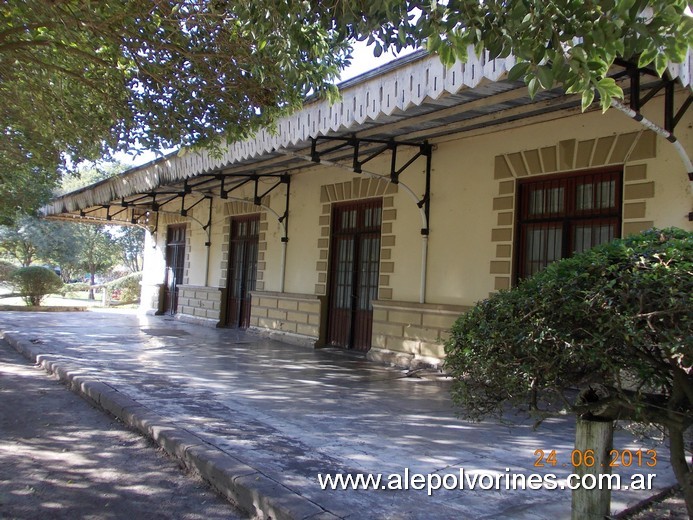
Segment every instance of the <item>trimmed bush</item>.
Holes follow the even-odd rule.
[[[612,242],[554,263],[509,291],[500,292],[481,302],[457,320],[446,346],[447,366],[456,377],[454,397],[465,405],[466,412],[475,418],[503,410],[502,400],[522,401],[532,391],[557,391],[596,380],[613,387],[613,393],[631,401],[630,392],[634,384],[640,391],[672,388],[693,365],[693,234],[679,229],[649,231]],[[636,420],[648,415],[648,408],[642,403],[628,413]],[[686,375],[684,395],[693,395],[693,381]],[[658,406],[650,412],[657,414]]]
[[[10,282],[13,287],[15,292],[21,295],[27,305],[40,306],[41,302],[46,295],[61,292],[63,284],[59,276],[50,269],[38,266],[29,266],[21,268],[15,270],[10,277]]]
[[[554,263],[509,291],[501,292],[479,303],[456,321],[446,348],[446,366],[454,378],[452,397],[467,418],[478,419],[490,414],[502,414],[504,403],[525,404],[529,402],[542,403],[541,397],[556,397],[572,412],[584,417],[592,415],[613,418],[663,426],[669,434],[672,466],[685,495],[689,510],[693,510],[693,472],[686,462],[684,434],[693,423],[693,260],[693,233],[673,228],[662,230],[652,230],[603,245]],[[594,398],[593,402],[573,402],[574,389],[595,389],[595,384],[606,398]],[[534,410],[541,414],[551,414],[554,410]]]

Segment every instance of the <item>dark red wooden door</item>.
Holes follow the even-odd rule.
[[[257,267],[259,236],[259,215],[251,215],[232,219],[229,255],[229,266],[227,275],[228,281],[228,293],[226,324],[232,327],[248,328],[250,321],[251,299],[251,291],[255,290],[257,275]]]
[[[175,314],[177,310],[178,300],[178,285],[183,284],[186,242],[185,238],[186,224],[180,225],[170,225],[167,229],[166,256],[165,291],[164,292],[164,312]]]
[[[328,321],[328,344],[363,351],[370,350],[372,323],[372,301],[377,298],[379,271],[382,203],[380,199],[336,205],[333,209]]]

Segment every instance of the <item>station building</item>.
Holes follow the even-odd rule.
[[[141,309],[215,327],[247,328],[313,347],[334,346],[368,353],[369,358],[403,366],[438,365],[444,356],[442,342],[455,319],[478,301],[513,284],[555,260],[607,241],[653,227],[693,228],[693,201],[688,173],[673,143],[617,109],[580,111],[580,97],[566,95],[558,88],[529,98],[525,84],[507,80],[514,58],[488,60],[471,56],[469,62],[446,69],[435,56],[416,53],[341,84],[341,100],[334,104],[318,99],[246,141],[231,143],[222,155],[184,150],[59,198],[43,209],[49,218],[135,224],[147,228]],[[674,134],[689,156],[693,150],[693,118],[691,114],[691,57],[686,63],[670,67],[665,80],[623,63],[611,71],[626,93],[625,105]]]

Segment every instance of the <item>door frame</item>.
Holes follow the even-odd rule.
[[[327,304],[326,337],[326,345],[336,346],[350,350],[366,352],[371,346],[373,313],[371,302],[378,298],[380,267],[380,259],[382,244],[382,222],[383,198],[377,198],[353,200],[333,204],[331,210],[331,228],[326,300]],[[351,305],[347,312],[341,312],[348,317],[348,323],[338,323],[345,316],[338,316],[337,302],[338,294],[337,266],[339,251],[337,245],[341,237],[351,237],[353,245],[353,257],[351,261],[351,274],[347,273],[351,294],[345,297],[350,298]],[[352,208],[356,211],[354,227],[346,231],[340,230],[337,216],[341,211]],[[376,233],[378,242],[375,248],[376,258],[367,259],[362,256],[369,251],[363,249],[364,239],[373,238]],[[375,225],[367,226],[366,217],[368,209],[378,209]],[[367,309],[360,308],[364,297],[368,298]],[[362,264],[365,259],[367,270],[363,271]],[[370,291],[376,292],[372,298],[367,295]],[[346,332],[337,330],[346,326]],[[364,276],[371,278],[364,283]],[[359,290],[365,290],[367,294],[362,294]],[[374,273],[372,268],[374,264],[376,268]],[[346,311],[346,307],[338,309]]]
[[[257,213],[233,216],[230,221],[226,285],[226,297],[224,323],[228,328],[247,328],[250,324],[250,318],[252,298],[249,293],[254,290],[257,279],[257,272],[261,215]],[[236,279],[234,271],[236,266],[234,257],[235,249],[239,243],[243,243],[241,283],[240,293],[244,295],[236,305],[234,293]],[[247,223],[251,226],[255,224],[254,232],[244,237],[233,237],[236,226],[243,223]],[[249,265],[253,272],[251,281],[247,278]],[[250,242],[254,242],[254,248],[247,247]],[[249,282],[251,287],[246,286]]]
[[[180,223],[167,225],[166,232],[165,261],[164,288],[163,294],[164,300],[162,307],[164,314],[168,313],[172,315],[177,312],[179,287],[183,282],[183,278],[185,270],[185,261],[187,241],[187,223]],[[173,234],[179,235],[172,242],[171,238]]]

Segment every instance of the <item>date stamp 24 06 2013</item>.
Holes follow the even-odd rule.
[[[594,450],[589,449],[583,450],[572,450],[569,457],[562,461],[560,456],[556,450],[548,450],[538,449],[534,451],[535,460],[533,467],[558,466],[566,467],[570,465],[575,468],[580,467],[594,467],[597,463]],[[616,467],[623,467],[654,468],[657,464],[657,451],[653,449],[644,450],[640,449],[633,450],[629,449],[620,450],[612,449],[608,455],[608,460],[600,464],[600,466],[613,468]]]

